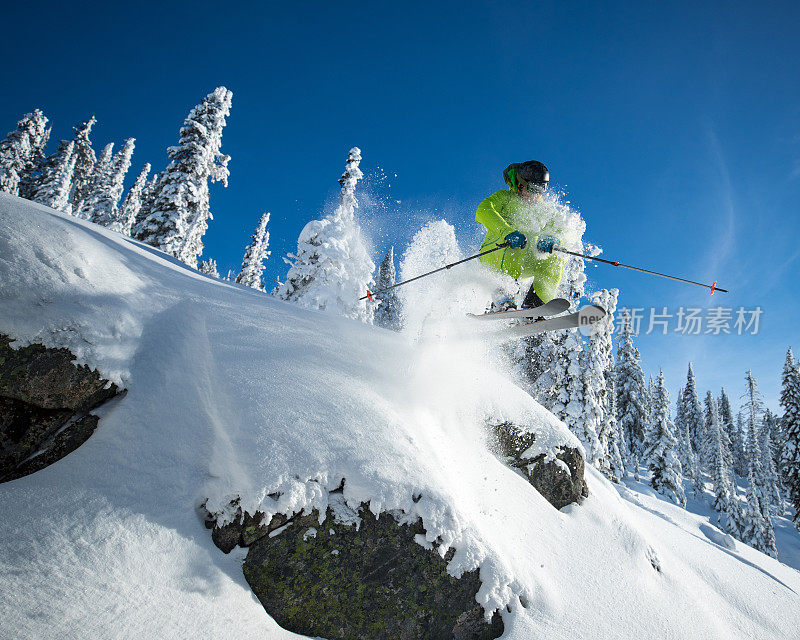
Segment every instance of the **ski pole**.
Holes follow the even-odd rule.
[[[726,292],[730,291],[717,287],[717,280],[710,285],[689,280],[661,273],[646,269],[623,264],[617,261],[613,261],[595,257],[591,257],[555,246],[552,250],[578,257],[608,264],[614,266],[621,267],[670,279],[703,287],[710,288],[712,296],[715,291]]]
[[[361,300],[367,299],[373,302],[373,296],[380,294],[395,288],[436,273],[451,268],[455,266],[491,253],[498,250],[508,247],[511,243],[504,242],[491,249],[452,263],[431,271],[409,279],[373,293],[367,289],[367,294],[358,299]]]

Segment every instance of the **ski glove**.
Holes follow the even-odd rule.
[[[526,246],[527,242],[525,235],[518,231],[513,231],[508,234],[504,237],[504,242],[508,243],[511,248],[518,249],[524,248]]]
[[[537,249],[542,252],[547,253],[552,253],[555,246],[559,244],[557,239],[551,236],[543,236],[538,239],[536,245]]]

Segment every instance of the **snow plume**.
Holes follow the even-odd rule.
[[[584,252],[583,237],[586,228],[586,224],[580,214],[570,206],[570,202],[564,200],[564,194],[554,191],[545,193],[532,210],[529,229],[537,233],[541,231],[555,235],[559,240],[561,246],[569,251]]]
[[[405,330],[412,336],[433,335],[443,336],[449,324],[442,321],[463,319],[465,312],[483,312],[492,297],[494,290],[503,287],[513,286],[513,280],[493,273],[483,267],[476,260],[447,271],[438,273],[397,289],[404,308]],[[454,227],[442,219],[430,222],[417,232],[405,252],[400,263],[400,280],[405,281],[464,258],[456,239]]]

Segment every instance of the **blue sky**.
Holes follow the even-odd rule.
[[[483,197],[502,187],[501,170],[510,162],[537,158],[550,166],[552,180],[587,220],[587,238],[603,247],[605,256],[702,281],[717,281],[732,292],[711,297],[699,289],[605,266],[589,268],[591,286],[620,288],[620,305],[650,309],[717,306],[763,308],[759,335],[679,335],[673,317],[668,335],[642,335],[638,342],[648,374],[662,367],[673,391],[682,382],[688,361],[693,360],[700,390],[725,386],[734,400],[743,392],[744,370],[753,369],[771,406],[776,407],[780,371],[788,345],[800,349],[795,322],[798,312],[800,165],[800,10],[796,3],[690,2],[656,3],[415,2],[387,5],[383,3],[251,3],[246,7],[213,3],[137,3],[134,9],[110,3],[72,5],[37,3],[35,20],[19,2],[3,9],[7,29],[0,44],[3,59],[0,128],[9,131],[22,114],[39,106],[53,122],[53,140],[70,137],[72,125],[95,113],[94,148],[132,136],[138,140],[129,182],[148,160],[160,171],[187,111],[216,86],[226,85],[235,94],[222,149],[232,156],[230,187],[212,187],[213,222],[206,236],[207,253],[225,270],[239,267],[244,247],[263,210],[271,211],[272,255],[265,272],[268,283],[287,271],[280,257],[294,248],[299,230],[331,204],[349,147],[361,146],[365,173],[362,215],[378,261],[391,242],[399,252],[424,221],[442,216],[455,225],[465,251],[480,237],[473,211]]]

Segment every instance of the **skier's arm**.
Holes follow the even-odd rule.
[[[478,206],[475,217],[476,221],[486,227],[488,231],[494,234],[499,238],[503,238],[509,233],[516,229],[509,225],[499,212],[497,208],[502,208],[502,203],[499,196],[502,192],[498,192],[484,199]]]

